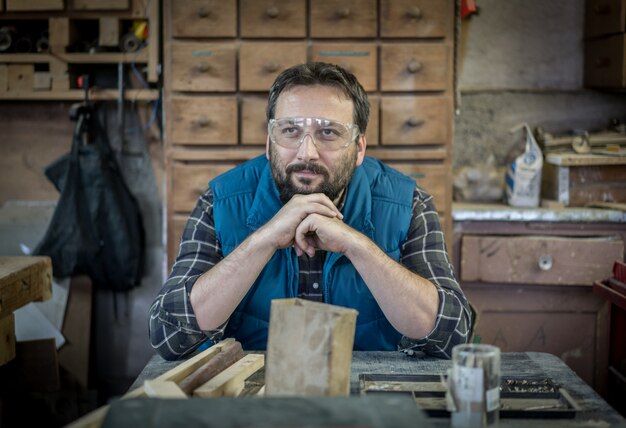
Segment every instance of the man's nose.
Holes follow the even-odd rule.
[[[306,160],[312,159],[316,159],[320,156],[315,145],[312,134],[306,133],[302,138],[302,140],[298,150],[298,158]]]

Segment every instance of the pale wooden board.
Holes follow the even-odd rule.
[[[33,301],[39,301],[51,299],[52,293],[52,269],[51,258],[44,256],[12,256],[8,257],[0,257],[0,317],[5,316],[24,305]]]
[[[249,354],[235,363],[207,382],[194,390],[194,396],[205,397],[232,396],[237,396],[243,390],[245,380],[254,373],[263,367],[265,358],[263,354]]]
[[[590,154],[547,154],[545,160],[549,163],[556,165],[565,166],[596,165],[626,165],[626,156],[610,156]]]
[[[13,312],[9,315],[0,318],[0,366],[10,361],[15,358],[16,352],[15,325]]]
[[[188,397],[178,386],[175,382],[171,381],[145,380],[144,385],[144,390],[147,396],[151,398],[176,399],[184,399]]]
[[[64,6],[64,0],[6,0],[6,8],[7,12],[12,11],[34,11],[57,10],[62,10]]]
[[[171,381],[178,383],[186,377],[220,352],[224,347],[229,346],[234,342],[234,339],[228,338],[218,343],[206,350],[186,360],[174,368],[153,379],[158,382]],[[78,419],[67,426],[69,428],[96,428],[101,426],[110,406],[106,405],[99,408]],[[144,387],[141,386],[125,394],[121,399],[128,399],[142,397],[146,395]]]

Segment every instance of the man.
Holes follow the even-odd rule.
[[[450,358],[452,346],[468,341],[471,318],[468,304],[452,273],[432,197],[408,177],[365,155],[369,104],[365,92],[354,76],[336,65],[311,63],[287,69],[279,75],[270,90],[267,110],[268,132],[265,155],[247,162],[212,180],[206,192],[201,196],[184,229],[179,253],[170,275],[150,310],[150,336],[152,345],[165,359],[176,359],[223,337],[235,337],[247,349],[266,349],[271,299],[297,297],[358,309],[354,350],[420,350],[439,357]]]

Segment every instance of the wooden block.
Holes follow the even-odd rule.
[[[93,289],[91,279],[85,275],[78,275],[71,279],[62,332],[67,342],[58,352],[59,364],[73,375],[81,386],[88,388],[89,359],[90,339],[92,296]]]
[[[48,300],[52,294],[51,288],[52,280],[52,268],[51,259],[46,256],[16,256],[14,257],[0,257],[0,317],[4,317],[11,313],[16,309],[32,301],[37,301]]]
[[[130,5],[130,0],[73,0],[73,8],[76,10],[122,10],[129,9]]]
[[[70,90],[70,85],[69,76],[67,63],[61,61],[57,59],[51,59],[49,65],[50,69],[50,73],[52,77],[52,90],[57,91]]]
[[[67,17],[51,17],[49,20],[49,41],[50,51],[53,53],[65,53],[67,47],[71,45],[76,39],[76,34],[75,27]]]
[[[25,91],[29,92],[32,91],[34,75],[34,66],[30,64],[13,64],[8,66],[8,91]]]
[[[339,396],[348,396],[350,391],[350,372],[357,310],[298,299],[278,299],[272,301],[271,308],[265,377],[266,395]]]
[[[36,11],[59,10],[63,10],[64,6],[64,0],[6,0],[6,11]]]
[[[114,17],[104,17],[99,19],[99,45],[104,46],[110,46],[115,47],[119,46],[120,38],[120,22],[118,18]]]
[[[34,72],[33,86],[32,90],[50,90],[52,83],[52,75],[48,72]]]
[[[4,64],[0,64],[0,92],[6,92],[8,89],[8,66]]]
[[[7,316],[0,318],[0,366],[10,361],[15,358],[16,350],[15,327],[14,316],[13,312]]]
[[[236,396],[240,394],[245,385],[245,380],[258,370],[264,366],[264,355],[260,354],[249,354],[204,384],[194,390],[194,396],[205,397],[232,396]]]
[[[176,399],[187,398],[187,396],[179,387],[175,382],[171,381],[146,380],[144,383],[144,389],[147,396],[151,398]]]

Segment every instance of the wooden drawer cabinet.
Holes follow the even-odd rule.
[[[305,43],[297,42],[261,43],[247,42],[243,42],[240,48],[239,82],[241,91],[268,91],[276,76],[284,69],[290,66],[305,62],[307,59],[307,51]]]
[[[171,98],[171,120],[167,123],[171,128],[171,133],[174,143],[183,145],[192,144],[196,145],[211,144],[237,144],[238,139],[237,130],[237,101],[231,97],[201,97],[177,96]]]
[[[287,67],[309,61],[319,61],[337,64],[355,74],[369,95],[370,119],[365,133],[369,156],[376,157],[410,175],[428,192],[433,195],[445,233],[451,242],[451,160],[453,95],[454,0],[167,0],[163,2],[164,20],[164,109],[166,128],[166,201],[168,264],[173,262],[185,218],[212,176],[265,152],[267,137],[266,106],[269,88],[278,74]]]
[[[209,37],[235,37],[237,32],[237,13],[236,8],[237,0],[172,0],[164,4],[170,6],[172,36],[178,38]]]
[[[278,38],[297,38],[306,36],[306,0],[240,0],[241,10],[240,17],[241,37]]]
[[[375,91],[377,88],[377,63],[378,65],[377,45],[373,43],[314,43],[312,46],[312,60],[337,64],[355,75],[366,91]]]
[[[590,37],[626,32],[626,0],[586,0],[585,5],[585,36]]]
[[[566,214],[565,210],[538,210],[536,214],[504,207],[503,213],[513,212],[509,217],[520,221],[474,221],[462,213],[462,204],[456,204],[452,214],[465,220],[454,222],[453,263],[462,288],[478,314],[475,332],[481,342],[499,346],[503,352],[529,351],[546,352],[559,356],[584,380],[601,393],[605,390],[607,377],[609,329],[609,307],[606,301],[592,293],[592,282],[610,277],[614,260],[623,260],[626,231],[625,223],[554,221],[521,221],[525,217],[560,219]],[[494,209],[482,213],[473,207],[469,210],[478,219],[488,215],[501,215]]]
[[[381,91],[413,91],[422,90],[426,91],[443,90],[450,84],[452,70],[450,66],[452,60],[450,46],[443,44],[385,44],[381,46]]]
[[[585,42],[585,72],[584,77],[586,85],[595,87],[622,88],[626,88],[626,33],[624,33],[604,38]]]
[[[454,2],[450,0],[381,0],[380,4],[381,12],[380,20],[381,24],[380,33],[382,37],[410,37],[443,38],[452,33],[452,27],[453,21],[449,18],[454,15]]]
[[[381,101],[381,144],[388,145],[443,144],[448,140],[450,129],[446,124],[450,118],[450,101],[444,97],[438,96],[407,97],[402,96],[395,97],[383,97]]]
[[[316,0],[310,4],[310,35],[314,38],[337,38],[341,37],[350,38],[372,38],[377,36],[377,0]]]
[[[174,91],[210,91],[223,92],[236,90],[236,49],[234,43],[172,43],[170,47],[171,51],[171,86]]]
[[[624,256],[624,243],[619,237],[583,238],[543,236],[479,236],[465,235],[462,241],[461,280],[474,282],[505,283],[549,284],[562,285],[590,285],[596,280],[604,278],[611,270],[614,260],[622,260]]]

